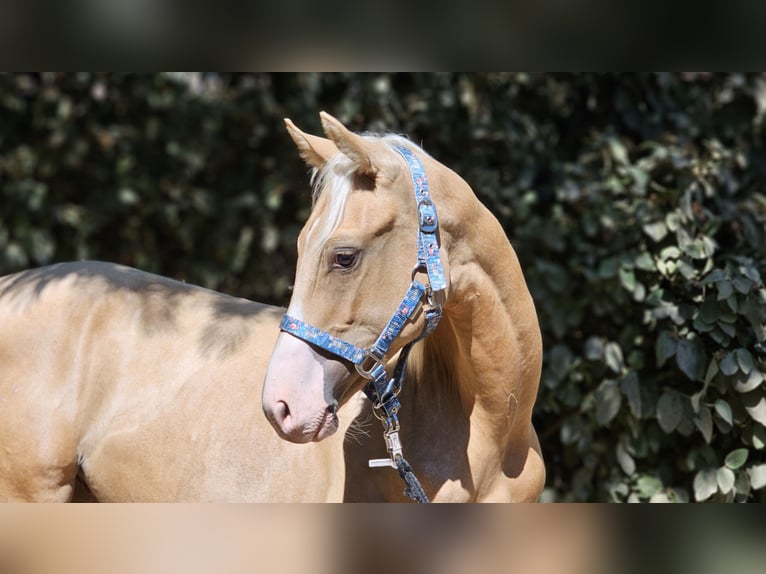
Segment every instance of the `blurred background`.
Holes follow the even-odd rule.
[[[766,560],[763,544],[764,525],[759,507],[698,505],[672,509],[595,505],[391,505],[219,505],[128,504],[120,505],[0,505],[0,571],[4,574],[95,574],[242,573],[307,574],[375,574],[394,571],[403,574],[508,574],[514,572],[552,574],[762,574]]]
[[[517,251],[536,304],[545,341],[544,372],[534,418],[548,469],[545,501],[763,501],[766,496],[766,292],[763,281],[766,258],[765,74],[701,73],[626,74],[418,73],[267,74],[174,73],[137,75],[49,73],[0,75],[0,274],[58,261],[89,258],[118,262],[248,298],[279,305],[287,304],[295,263],[295,240],[311,206],[308,174],[281,122],[287,116],[306,132],[321,134],[318,112],[325,109],[355,130],[403,133],[465,178],[502,224]]]

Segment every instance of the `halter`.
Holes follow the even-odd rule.
[[[422,163],[412,151],[402,146],[393,146],[403,156],[409,168],[414,188],[419,220],[417,262],[413,269],[411,284],[394,314],[373,345],[367,348],[361,348],[288,315],[284,316],[280,326],[281,330],[332,353],[354,364],[359,374],[369,380],[363,391],[372,402],[375,415],[383,424],[385,441],[390,458],[369,460],[370,467],[389,466],[396,469],[409,486],[404,493],[421,502],[428,502],[426,495],[403,456],[399,435],[400,427],[397,414],[401,406],[397,398],[403,384],[405,367],[412,346],[432,332],[441,318],[446,284],[437,241],[438,223],[436,209],[431,199],[426,174]],[[402,348],[393,375],[389,381],[385,367],[386,355],[408,320],[412,319],[423,307],[426,320],[425,328],[420,335]],[[425,286],[414,278],[419,271],[427,274],[429,284]]]

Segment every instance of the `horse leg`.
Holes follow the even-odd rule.
[[[502,463],[502,471],[483,497],[482,502],[537,502],[544,488],[546,473],[538,438],[534,429],[530,426],[526,442],[522,441],[517,446],[509,448]]]
[[[64,465],[30,461],[10,467],[3,463],[3,470],[0,474],[0,501],[11,502],[69,502],[73,496],[77,469],[76,461]]]
[[[52,424],[50,420],[38,417],[22,419],[33,423],[16,420],[14,425],[13,416],[5,417],[0,413],[0,501],[68,502],[72,498],[78,469],[76,446],[70,435],[62,425]]]
[[[71,500],[78,469],[78,430],[75,425],[69,380],[62,378],[62,371],[54,369],[55,363],[35,362],[24,356],[21,348],[25,340],[20,334],[16,339],[0,337],[0,501],[66,502]],[[16,333],[24,333],[20,326]]]

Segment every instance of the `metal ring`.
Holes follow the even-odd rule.
[[[428,271],[425,262],[418,262],[413,268],[411,274],[411,280],[414,281],[415,277],[418,273],[423,273],[428,275]]]

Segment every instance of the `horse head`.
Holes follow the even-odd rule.
[[[406,147],[409,154],[426,158],[425,153],[402,137],[362,135],[351,132],[335,118],[322,111],[321,120],[327,138],[305,134],[287,119],[286,126],[303,159],[313,171],[313,209],[298,238],[298,259],[293,293],[287,312],[285,331],[295,330],[297,323],[358,350],[371,348],[403,304],[402,296],[418,276],[428,286],[429,278],[424,265],[418,266],[418,234],[422,224],[413,190],[414,182],[406,161],[396,147]],[[276,343],[267,372],[262,396],[264,412],[280,436],[294,442],[320,441],[334,433],[338,428],[337,409],[366,383],[350,357],[340,358],[335,350],[283,332]],[[381,363],[423,332],[427,319],[421,310],[407,310],[407,316]]]

